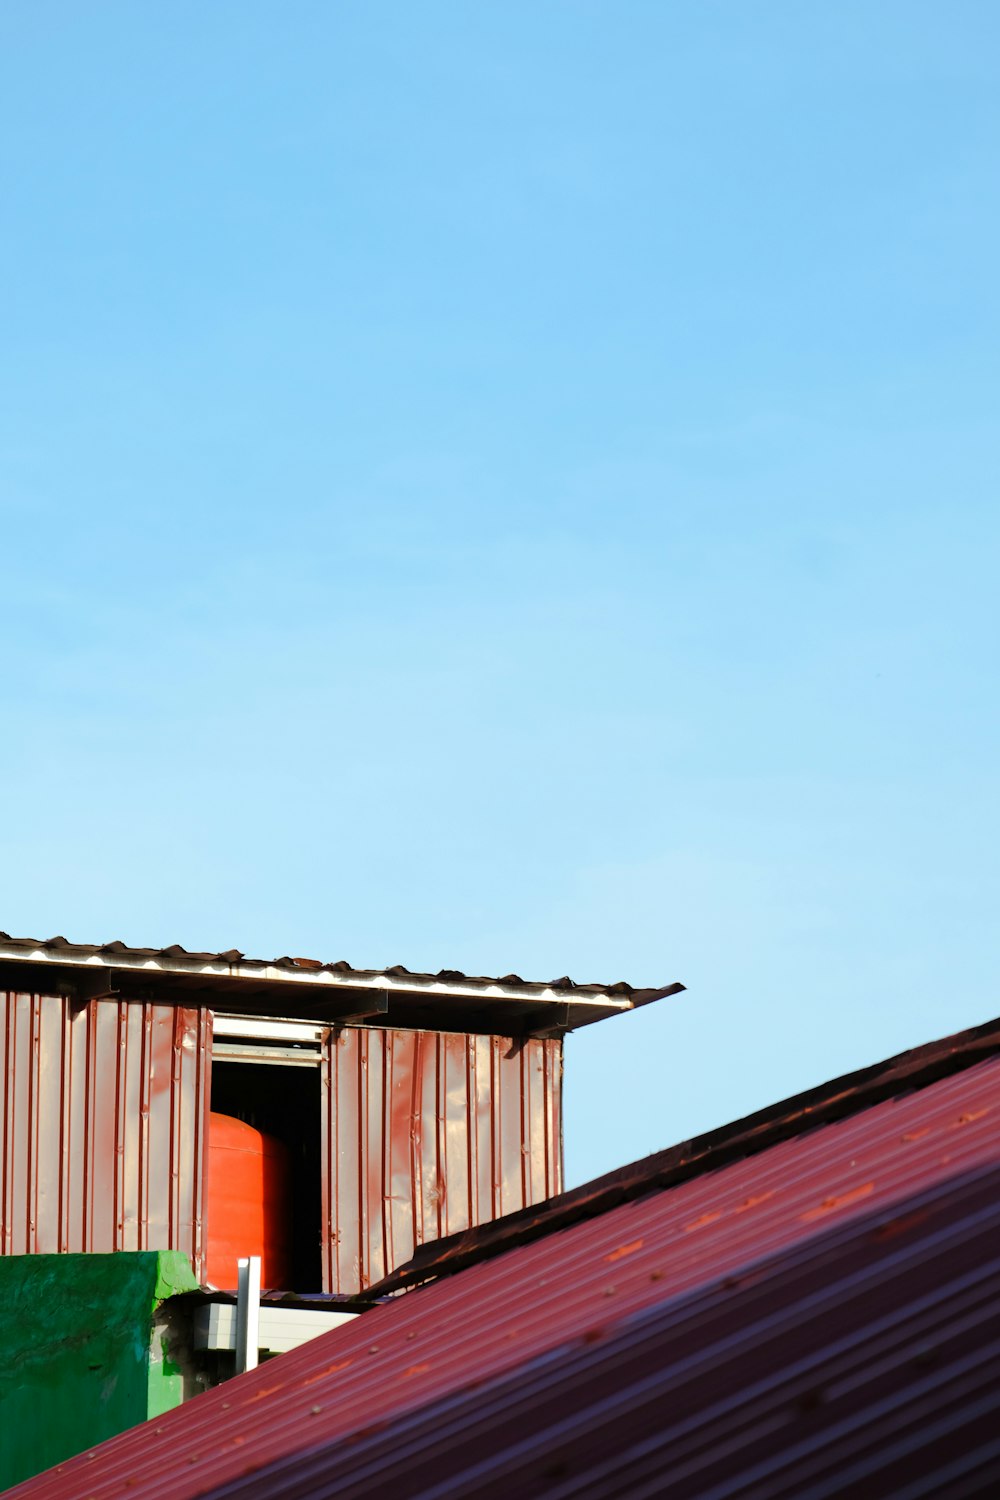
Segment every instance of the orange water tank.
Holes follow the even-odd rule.
[[[262,1256],[261,1284],[264,1289],[289,1289],[291,1268],[291,1188],[289,1151],[283,1143],[237,1119],[213,1112],[209,1118],[207,1218],[207,1277],[217,1287],[229,1289],[237,1286],[237,1260],[248,1255]]]

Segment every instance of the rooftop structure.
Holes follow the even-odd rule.
[[[411,1257],[416,1246],[552,1196],[562,1187],[562,1038],[565,1032],[678,992],[678,983],[654,988],[467,976],[453,970],[417,975],[400,966],[375,971],[303,958],[249,959],[236,950],[208,952],[0,936],[0,1254],[172,1250],[184,1253],[204,1283],[226,1211],[213,1212],[212,1183],[222,1192],[230,1173],[208,1170],[221,1123],[256,1139],[278,1181],[269,1192],[284,1243],[274,1249],[271,1288],[355,1295]],[[235,1285],[235,1256],[227,1253],[224,1271],[217,1256],[210,1277],[219,1286]]]

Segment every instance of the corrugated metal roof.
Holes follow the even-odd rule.
[[[838,1495],[851,1497],[996,1495],[1000,1486],[1000,1170],[994,1167],[908,1199],[895,1218],[870,1214],[759,1263],[748,1272],[656,1305],[538,1358],[498,1381],[450,1396],[346,1443],[323,1444],[210,1492],[219,1500],[318,1500],[318,1496],[505,1500],[509,1497],[694,1497],[735,1495],[771,1500]]]
[[[346,1006],[346,1018],[362,1017],[378,1024],[406,1024],[405,1017],[391,1013],[395,1007],[408,1011],[411,1024],[435,1025],[436,1008],[447,1007],[447,1025],[453,1024],[459,1011],[479,1012],[504,1011],[506,1020],[516,1015],[533,1034],[558,1034],[618,1012],[631,1010],[684,990],[682,983],[642,988],[620,981],[608,984],[578,983],[565,976],[549,981],[528,981],[513,973],[497,977],[471,976],[452,969],[429,973],[412,972],[400,964],[381,969],[359,969],[342,960],[334,962],[287,956],[267,960],[248,958],[236,948],[214,952],[190,952],[178,944],[160,948],[134,947],[117,940],[103,944],[74,944],[60,935],[46,940],[17,938],[0,931],[0,965],[30,965],[81,975],[142,975],[144,982],[183,984],[217,992],[240,982],[240,1004],[246,995],[282,996],[282,1013],[317,1015],[317,1005],[337,1005],[336,991],[369,998],[369,1005]]]
[[[725,1166],[611,1206],[371,1311],[355,1322],[20,1487],[19,1500],[218,1497],[327,1496],[342,1494],[659,1494],[726,1494],[970,1494],[1000,1450],[990,1426],[997,1404],[1000,1154],[1000,1058],[952,1046],[953,1074],[898,1070],[895,1093],[841,1120],[818,1125],[800,1112],[798,1133]],[[964,1465],[966,1488],[949,1487],[947,1464]]]

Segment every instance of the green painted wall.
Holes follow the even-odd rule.
[[[99,1255],[0,1256],[0,1490],[7,1487],[181,1402],[181,1376],[163,1348],[151,1349],[154,1310],[165,1297],[197,1286],[186,1257],[176,1252],[121,1252]]]

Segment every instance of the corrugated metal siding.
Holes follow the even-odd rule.
[[[561,1041],[358,1028],[342,1030],[330,1039],[324,1069],[324,1287],[333,1292],[358,1292],[410,1257],[416,1245],[542,1200],[561,1190]]]
[[[202,1256],[203,1147],[208,1099],[211,1017],[208,1011],[160,1004],[95,1000],[76,1010],[67,997],[0,991],[0,1133],[0,1252],[9,1254],[178,1248],[188,1254],[200,1275]]]

